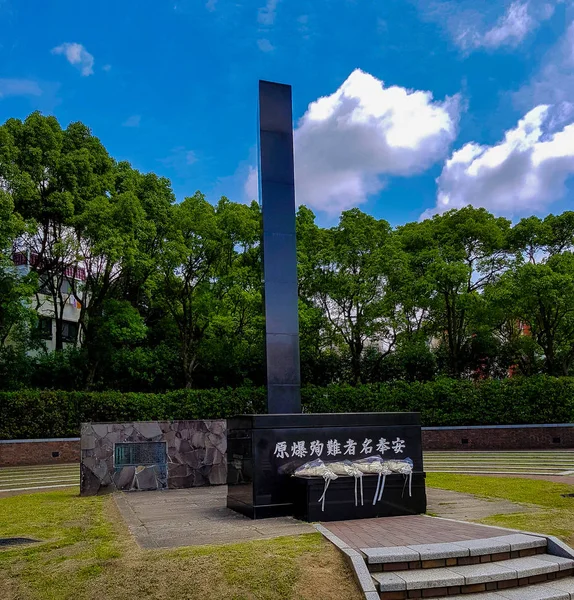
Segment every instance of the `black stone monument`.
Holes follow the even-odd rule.
[[[228,507],[255,519],[288,515],[294,515],[306,520],[327,520],[415,514],[426,511],[426,501],[422,456],[420,416],[412,413],[301,414],[298,318],[298,290],[296,252],[293,138],[291,86],[259,81],[259,150],[260,188],[263,219],[263,245],[268,407],[268,415],[245,415],[228,419]],[[325,484],[321,478],[304,480],[292,477],[294,468],[316,458],[328,461],[365,458],[372,454],[396,459],[411,458],[414,464],[411,494],[405,492],[406,481],[401,474],[389,475],[381,502],[373,503],[378,477],[371,475],[363,477],[365,501],[360,506],[355,503],[354,478],[342,477],[331,482],[325,504],[319,502]]]
[[[266,329],[266,349],[268,404],[268,413],[297,413],[301,412],[298,313],[298,290],[296,253],[292,99],[290,86],[264,81],[259,81],[259,151],[260,189],[263,220],[263,252]]]
[[[253,519],[292,515],[308,520],[334,520],[424,513],[426,509],[420,421],[419,413],[325,413],[321,414],[259,415],[245,415],[228,419],[228,487],[227,506]],[[411,458],[414,464],[411,497],[403,475],[395,474],[388,476],[381,502],[372,505],[377,476],[364,476],[364,504],[354,506],[354,478],[342,477],[332,482],[327,493],[324,512],[318,500],[325,486],[322,479],[303,480],[290,476],[295,468],[318,457],[325,462],[348,459],[352,461],[372,455],[381,455],[386,459],[398,459]]]

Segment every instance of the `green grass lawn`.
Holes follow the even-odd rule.
[[[352,575],[339,552],[318,533],[222,546],[189,547],[172,550],[141,550],[127,531],[110,496],[79,498],[77,488],[67,490],[21,495],[0,499],[0,537],[28,537],[42,540],[41,544],[0,549],[0,599],[6,600],[118,600],[128,598],[165,600],[178,597],[187,600],[202,599],[270,600],[284,599],[321,600],[358,600],[360,596]]]
[[[533,512],[520,512],[489,517],[480,521],[482,523],[554,535],[574,546],[574,498],[563,497],[563,494],[574,494],[574,486],[546,481],[520,478],[504,478],[438,473],[428,473],[427,486],[472,494],[480,497],[505,499],[513,502],[526,504],[539,509]]]

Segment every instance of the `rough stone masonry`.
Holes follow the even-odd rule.
[[[173,421],[114,423],[83,423],[81,433],[81,495],[91,495],[118,490],[148,490],[188,488],[206,485],[217,485],[226,483],[227,467],[226,420],[199,420],[195,421]],[[132,446],[146,445],[152,449],[163,448],[164,459],[151,459],[147,448],[137,448],[138,452],[130,452]],[[116,448],[119,444],[132,459],[118,464]]]

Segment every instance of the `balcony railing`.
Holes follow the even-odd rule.
[[[12,257],[13,261],[16,266],[28,266],[37,267],[41,264],[37,253],[32,253],[28,254],[24,252],[17,252]],[[86,280],[86,271],[83,267],[73,266],[68,266],[65,271],[65,276],[69,278],[84,281]]]

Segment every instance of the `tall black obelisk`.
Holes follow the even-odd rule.
[[[268,414],[301,413],[297,267],[296,248],[292,102],[291,89],[289,85],[259,81],[259,156],[260,190],[263,219],[263,247],[267,377],[268,399]]]

